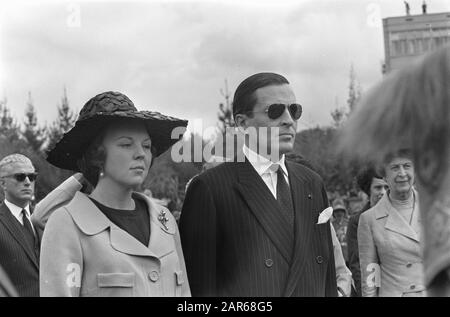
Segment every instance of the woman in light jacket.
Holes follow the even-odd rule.
[[[175,220],[167,209],[155,204],[147,197],[135,191],[145,180],[153,159],[171,147],[183,134],[188,121],[165,116],[155,112],[137,110],[129,98],[118,92],[105,92],[89,100],[82,109],[75,125],[55,146],[48,154],[47,160],[55,166],[82,173],[95,188],[89,196],[78,191],[70,203],[57,209],[50,217],[45,227],[41,248],[40,263],[40,290],[42,296],[190,296],[190,292],[178,230]],[[180,132],[175,138],[171,138],[172,130],[178,128]]]
[[[415,178],[415,171],[410,152],[407,148],[388,154],[380,171],[389,187],[388,191],[375,206],[361,214],[357,232],[361,274],[362,296],[367,297],[387,297],[426,296],[421,243],[421,220],[418,195],[413,186]]]

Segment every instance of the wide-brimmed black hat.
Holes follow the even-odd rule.
[[[172,139],[172,131],[176,128],[182,128],[181,133],[185,131],[188,121],[164,115],[158,112],[150,111],[138,111],[131,100],[125,94],[110,91],[99,94],[92,98],[84,105],[80,112],[74,127],[65,134],[48,153],[47,161],[57,167],[74,171],[79,171],[77,163],[95,137],[109,122],[122,118],[144,123],[151,139],[152,145],[155,149],[154,157],[158,156],[166,151],[182,137],[182,133],[177,134]]]

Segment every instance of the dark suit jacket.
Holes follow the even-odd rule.
[[[358,225],[361,214],[370,208],[370,202],[366,202],[368,203],[363,207],[361,211],[351,217],[348,224],[347,232],[346,236],[348,251],[348,261],[349,269],[351,270],[354,283],[355,289],[352,289],[352,297],[361,297],[361,275],[359,257],[358,241],[357,236]]]
[[[16,297],[17,293],[14,287],[10,281],[7,275],[4,271],[0,265],[0,297]]]
[[[39,259],[32,246],[28,243],[22,230],[21,225],[12,214],[6,205],[2,202],[0,206],[0,264],[8,276],[20,296],[31,297],[39,296]]]
[[[330,223],[317,224],[319,213],[329,205],[322,181],[318,175],[302,165],[286,162],[295,212],[294,236],[289,233],[289,224],[283,216],[278,203],[264,182],[248,161],[240,163],[236,162],[224,163],[194,178],[187,191],[180,219],[180,233],[192,295],[197,296],[337,296],[336,277]]]

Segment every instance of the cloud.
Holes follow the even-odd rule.
[[[227,79],[231,95],[240,82],[249,75],[262,71],[274,71],[284,74],[291,82],[297,97],[305,106],[304,125],[328,124],[336,98],[343,107],[346,99],[349,71],[351,63],[365,90],[381,77],[381,63],[384,54],[382,29],[376,21],[380,22],[382,17],[404,14],[403,3],[383,0],[262,1],[230,1],[167,2],[163,1],[143,2],[87,2],[60,2],[11,2],[3,8],[1,38],[2,89],[9,101],[9,105],[17,117],[24,115],[27,92],[31,91],[40,119],[51,121],[56,117],[56,106],[66,85],[71,105],[79,110],[89,98],[105,90],[116,90],[124,92],[141,108],[154,110],[189,119],[204,118],[208,125],[215,125],[219,104],[224,101],[220,91]],[[429,4],[429,12],[450,11],[449,1],[436,0]],[[412,10],[420,10],[421,0],[410,0]]]

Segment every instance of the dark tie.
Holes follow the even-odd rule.
[[[290,188],[285,179],[283,171],[279,165],[277,172],[277,190],[276,188],[277,196],[277,200],[281,206],[289,223],[293,228],[294,224],[294,210]]]
[[[23,225],[25,230],[25,234],[28,241],[29,241],[30,245],[34,250],[35,246],[35,238],[33,230],[30,222],[27,217],[27,214],[25,209],[22,210],[22,215]]]

